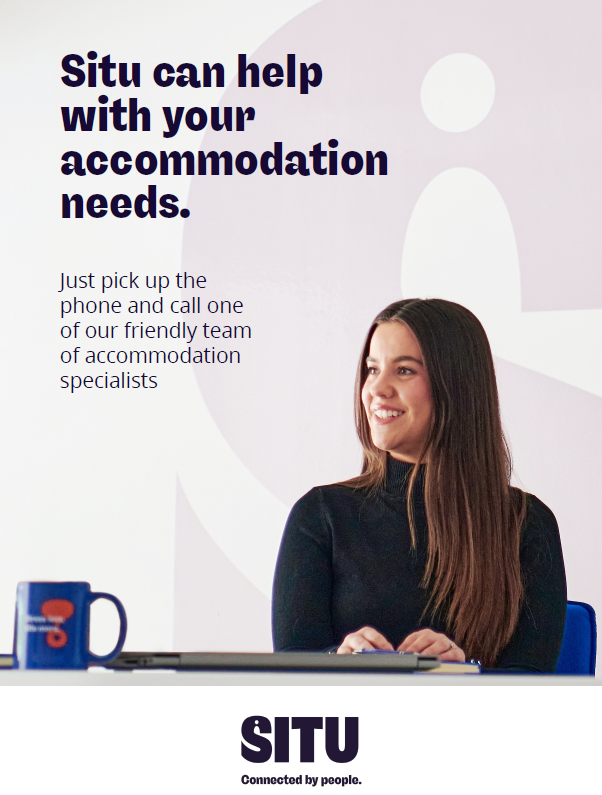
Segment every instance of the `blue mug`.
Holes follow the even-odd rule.
[[[17,593],[13,658],[13,668],[24,669],[87,669],[89,664],[101,665],[111,660],[119,654],[124,644],[127,630],[127,619],[122,603],[110,593],[92,593],[88,582],[20,582],[17,588]],[[90,604],[100,598],[107,599],[115,604],[120,618],[120,630],[117,645],[109,654],[102,656],[94,655],[89,649]]]

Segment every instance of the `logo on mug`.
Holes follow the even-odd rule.
[[[46,635],[46,643],[53,648],[62,648],[68,643],[68,636],[66,632],[60,625],[72,616],[75,611],[75,607],[71,601],[64,599],[51,599],[43,602],[41,606],[41,612],[48,621],[52,622],[55,628],[50,628]]]
[[[40,607],[40,615],[27,615],[26,633],[44,633],[46,644],[53,649],[63,648],[68,642],[68,635],[61,625],[75,613],[75,606],[70,600],[58,598],[45,600]]]

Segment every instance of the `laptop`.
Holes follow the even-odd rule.
[[[321,652],[292,651],[271,653],[197,652],[123,652],[111,662],[105,664],[106,668],[122,671],[165,669],[180,671],[249,672],[257,671],[272,672],[316,672],[355,673],[364,671],[376,673],[406,673],[437,668],[441,665],[438,656],[404,652],[381,654],[350,654],[340,655]]]

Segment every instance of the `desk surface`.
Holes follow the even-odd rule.
[[[602,686],[602,678],[578,676],[470,675],[351,673],[342,674],[266,672],[145,672],[114,672],[102,669],[87,671],[0,671],[0,686],[242,686],[385,686],[389,687],[420,686],[459,686],[464,687],[499,686]]]

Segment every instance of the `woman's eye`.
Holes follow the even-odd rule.
[[[404,367],[400,367],[398,371],[400,375],[405,375],[412,374],[414,371],[410,368]]]
[[[368,375],[372,375],[376,374],[377,370],[377,368],[373,367],[368,367],[367,370]]]

